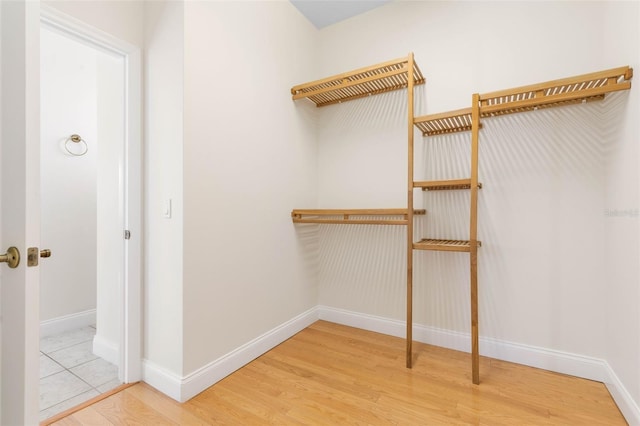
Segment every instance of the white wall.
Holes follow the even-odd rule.
[[[638,148],[639,132],[637,117],[640,113],[640,86],[636,79],[629,94],[625,96],[611,97],[605,103],[603,117],[613,124],[605,127],[602,136],[606,143],[606,172],[604,208],[612,212],[618,209],[619,215],[611,214],[605,218],[605,245],[606,277],[604,307],[606,318],[606,359],[635,402],[637,411],[635,421],[640,424],[640,365],[640,309],[639,232],[639,182],[638,165],[640,161]],[[604,16],[604,31],[605,43],[604,60],[606,66],[616,66],[623,63],[631,65],[637,71],[640,67],[640,7],[636,1],[622,4],[607,4]],[[635,423],[627,417],[630,424]],[[627,407],[621,407],[624,413]]]
[[[316,63],[309,47],[315,44],[317,33],[289,2],[150,2],[146,4],[145,36],[146,54],[146,168],[145,369],[147,379],[180,400],[186,394],[172,386],[177,382],[314,306],[316,302],[316,259],[300,247],[316,244],[315,236],[291,226],[288,213],[294,206],[315,204],[315,125],[313,108],[291,102],[289,88],[296,82],[304,81]],[[171,217],[165,217],[167,202],[171,201]]]
[[[308,245],[317,248],[309,231],[292,226],[289,212],[294,208],[314,205],[316,200],[316,148],[314,108],[291,100],[290,87],[308,80],[316,71],[316,31],[289,2],[259,2],[185,2],[184,222],[184,373],[191,373],[314,306],[317,302],[315,256],[302,248]]]
[[[42,321],[96,309],[96,225],[97,129],[96,53],[93,49],[44,28],[41,33],[41,200],[42,204],[41,231],[41,247],[51,249],[54,256],[41,262],[41,308],[40,316]],[[65,152],[65,142],[71,134],[80,134],[89,146],[87,154],[77,157]],[[67,144],[74,153],[81,153],[82,147],[72,142]]]
[[[183,258],[184,254],[183,239],[183,85],[184,27],[182,2],[158,2],[147,2],[145,22],[145,166],[145,262],[144,359],[178,376],[183,372]],[[164,218],[164,203],[170,199],[172,203],[172,218]]]
[[[603,356],[604,315],[598,307],[603,295],[604,267],[600,245],[576,245],[573,240],[583,238],[584,229],[590,229],[590,239],[603,240],[602,206],[603,164],[592,156],[600,141],[589,140],[588,156],[580,139],[563,140],[585,126],[592,131],[594,109],[590,107],[538,114],[534,117],[516,116],[486,122],[480,142],[480,179],[485,185],[480,193],[479,237],[483,242],[479,265],[481,335],[594,356]],[[384,6],[358,18],[326,28],[321,35],[321,62],[329,73],[395,57],[414,51],[428,84],[417,89],[417,114],[432,113],[469,106],[471,94],[597,70],[601,65],[602,34],[592,29],[602,27],[600,8],[591,4],[555,3],[544,4],[401,2]],[[400,92],[322,110],[319,129],[319,205],[323,207],[391,207],[404,205],[406,167],[405,94]],[[336,227],[323,229],[321,244],[327,254],[321,266],[320,304],[400,319],[404,318],[404,229],[377,230],[373,228],[350,231],[374,239],[366,251],[359,247],[351,253],[343,230]],[[414,315],[417,323],[458,331],[469,331],[467,254],[416,253]],[[469,134],[425,140],[416,137],[416,179],[461,178],[469,176]],[[416,194],[417,206],[428,209],[420,236],[464,238],[468,231],[468,193],[446,192],[430,195]],[[364,262],[381,263],[398,266],[382,269],[380,277],[348,273],[363,269]],[[544,20],[545,32],[516,31]],[[570,17],[577,28],[567,33],[566,21]],[[595,266],[587,272],[579,267],[586,262]],[[351,43],[343,43],[352,34],[359,34]],[[398,249],[387,252],[386,243]]]

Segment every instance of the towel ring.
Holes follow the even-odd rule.
[[[70,155],[77,156],[81,156],[85,155],[88,151],[88,146],[86,142],[81,136],[76,134],[72,134],[66,141],[64,145],[65,149]],[[84,146],[84,150],[80,153],[76,153],[69,149],[69,142],[78,143],[82,143]]]

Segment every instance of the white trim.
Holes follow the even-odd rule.
[[[142,362],[142,381],[143,381],[161,392],[177,401],[183,402],[180,397],[181,387],[181,382],[182,380],[180,376],[148,360],[144,359]]]
[[[342,309],[319,305],[318,310],[319,319],[335,323],[393,336],[398,337],[405,337],[405,322],[367,314],[358,313]]]
[[[112,364],[117,365],[120,360],[118,345],[112,341],[108,340],[101,336],[96,334],[93,340],[93,346],[92,348],[93,354],[99,357]]]
[[[489,338],[480,338],[480,353],[484,356],[560,373],[597,381],[603,382],[606,375],[605,368],[606,361],[602,359],[566,352]]]
[[[124,227],[131,232],[131,240],[123,240],[124,254],[123,266],[125,273],[121,291],[123,317],[121,323],[120,361],[115,363],[120,366],[123,382],[128,383],[138,381],[142,375],[141,368],[142,350],[141,352],[142,330],[141,322],[142,280],[142,175],[142,69],[141,52],[140,48],[113,36],[45,4],[41,4],[40,13],[40,22],[48,28],[93,46],[124,57],[126,71],[126,134],[124,166]]]
[[[130,239],[125,240],[125,286],[123,294],[123,333],[121,350],[123,382],[128,383],[139,381],[142,376],[141,364],[142,356],[142,263],[143,249],[142,242],[143,238],[142,217],[143,212],[142,181],[143,160],[142,147],[142,61],[140,49],[135,49],[126,56],[127,112],[127,135],[125,151],[125,209],[124,226],[130,233]]]
[[[185,402],[235,371],[289,338],[318,320],[317,308],[315,307],[284,323],[191,373],[183,377],[167,371],[148,361],[143,361],[143,380],[160,391],[180,402]]]
[[[604,368],[605,360],[560,351],[485,337],[480,337],[480,354],[484,356],[584,378],[592,380],[603,381],[606,376]],[[405,322],[401,321],[324,306],[318,306],[319,318],[324,320],[389,335],[400,337],[405,337]],[[470,352],[470,334],[421,325],[414,325],[413,337],[416,341],[459,351]]]
[[[40,324],[40,337],[46,337],[62,333],[71,330],[95,325],[96,321],[96,309],[91,309],[85,311],[58,317],[43,321]]]
[[[124,56],[139,49],[135,46],[110,34],[88,24],[55,8],[41,2],[40,7],[40,18],[41,22],[51,29],[66,35],[71,35],[76,39],[84,42],[94,47],[99,47],[107,51]]]
[[[605,369],[607,374],[604,382],[606,386],[613,398],[628,424],[634,426],[640,426],[640,408],[612,368],[605,360]]]

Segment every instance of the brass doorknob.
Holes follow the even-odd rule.
[[[40,257],[43,258],[47,258],[51,257],[51,253],[52,254],[50,249],[44,249],[40,251]]]
[[[0,263],[8,263],[9,268],[15,268],[19,265],[20,261],[20,254],[17,248],[12,246],[7,249],[7,253],[0,255]]]

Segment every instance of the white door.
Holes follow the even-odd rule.
[[[126,118],[127,122],[124,173],[126,199],[124,225],[131,233],[125,247],[126,272],[121,295],[124,319],[120,353],[123,358],[120,364],[123,382],[140,381],[141,339],[141,189],[141,73],[140,49],[113,38],[79,21],[43,6],[37,0],[9,2],[0,0],[0,255],[10,246],[18,247],[22,257],[19,266],[13,269],[0,262],[0,425],[37,425],[39,408],[39,266],[27,267],[27,248],[40,248],[40,167],[39,56],[40,25],[41,19],[50,25],[91,39],[96,44],[121,53],[126,59]]]
[[[39,2],[2,2],[0,3],[1,35],[1,89],[0,190],[1,198],[0,253],[10,246],[17,247],[21,255],[20,264],[13,270],[6,264],[0,264],[1,334],[1,415],[0,424],[5,425],[38,425],[39,329],[39,267],[27,267],[27,247],[39,247],[40,209],[39,174]]]

